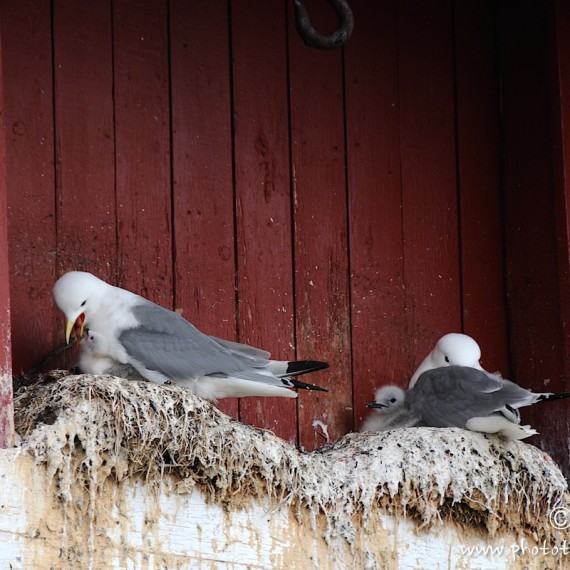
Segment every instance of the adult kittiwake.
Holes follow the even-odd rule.
[[[359,432],[374,431],[384,431],[415,426],[422,425],[418,417],[412,416],[409,409],[405,405],[405,391],[400,387],[393,385],[385,385],[376,390],[374,404],[367,406],[373,408],[368,416],[364,421]]]
[[[101,346],[107,346],[97,358],[106,357],[119,364],[131,366],[143,377],[160,385],[169,380],[211,401],[228,397],[263,396],[298,397],[292,388],[326,391],[325,389],[290,378],[329,367],[327,362],[309,360],[297,361],[278,361],[269,359],[270,353],[254,347],[206,335],[176,313],[131,292],[108,284],[90,273],[71,271],[59,278],[53,288],[54,301],[67,318],[66,343],[76,323],[101,337]]]
[[[489,372],[482,367],[479,361],[481,357],[481,351],[477,342],[470,336],[459,333],[448,333],[439,339],[434,348],[422,362],[410,380],[409,388],[413,388],[418,379],[423,372],[436,368],[454,366],[461,366],[475,369],[483,374],[470,373],[470,377],[473,382],[486,376],[491,378],[493,383],[498,382],[509,393],[516,389],[524,390],[526,397],[519,391],[519,398],[511,402],[510,406],[515,409],[541,402],[568,397],[565,393],[543,393],[535,394],[502,377],[500,372]],[[509,409],[502,410],[508,417]]]
[[[436,427],[458,427],[489,434],[497,434],[509,439],[522,439],[538,433],[529,426],[520,426],[519,408],[553,400],[570,397],[570,393],[535,393],[501,377],[473,367],[451,365],[427,370],[422,373],[415,384],[405,392],[404,408],[412,417],[417,416],[425,426]],[[371,402],[368,406],[374,408],[377,403]]]

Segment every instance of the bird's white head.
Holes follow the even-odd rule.
[[[69,343],[69,338],[74,327],[77,322],[82,330],[84,325],[88,325],[89,315],[94,313],[98,308],[105,294],[105,290],[110,286],[89,272],[71,271],[59,278],[53,288],[53,295],[55,303],[64,314],[67,320],[66,329],[66,342]]]
[[[413,387],[422,373],[428,370],[442,367],[455,365],[469,367],[483,370],[480,364],[481,352],[479,345],[472,337],[461,333],[448,333],[439,339],[434,348],[422,362],[415,372],[410,381],[409,388]]]
[[[390,410],[392,410],[404,405],[405,397],[405,391],[400,387],[392,385],[387,385],[378,389],[375,394],[375,400],[367,405],[369,408],[373,408],[380,413]]]

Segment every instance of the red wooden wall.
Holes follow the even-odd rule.
[[[570,302],[568,262],[569,258],[566,202],[569,195],[565,189],[564,164],[568,165],[568,149],[562,149],[562,138],[565,134],[560,114],[569,110],[563,89],[569,79],[567,62],[570,52],[566,37],[569,29],[568,9],[565,2],[546,3],[510,0],[504,3],[500,17],[502,33],[501,70],[503,79],[504,139],[504,202],[506,269],[510,319],[513,374],[538,391],[570,391],[570,372],[568,323]],[[566,401],[546,408],[536,407],[525,411],[523,419],[533,424],[541,434],[541,445],[558,460],[570,476],[569,440],[570,409]]]
[[[7,227],[7,202],[6,179],[6,156],[4,128],[4,123],[0,122],[0,129],[0,448],[4,448],[12,445],[13,425],[13,393],[11,375],[10,303],[9,286],[8,236]],[[3,92],[0,88],[0,109],[4,109]],[[0,78],[2,74],[1,53],[1,41],[0,44]]]
[[[326,441],[314,422],[323,422],[332,439],[358,427],[376,386],[389,382],[404,385],[420,360],[443,333],[464,330],[482,345],[484,366],[513,375],[523,385],[543,390],[545,377],[557,389],[570,389],[564,375],[570,351],[565,323],[569,305],[566,188],[563,151],[552,154],[553,141],[562,141],[568,69],[557,69],[558,53],[569,53],[564,40],[553,41],[570,19],[566,7],[559,16],[551,2],[504,0],[351,0],[356,24],[345,49],[325,53],[307,48],[296,34],[290,1],[98,0],[2,0],[1,12],[13,364],[14,372],[26,371],[63,342],[63,321],[53,305],[50,290],[57,276],[70,269],[86,270],[177,310],[205,332],[263,347],[279,357],[328,359],[332,367],[311,377],[329,393],[301,393],[296,401],[250,399],[222,401],[219,407],[245,422],[268,428],[308,449]],[[546,447],[568,471],[568,405],[562,402],[537,410],[530,416],[543,435],[533,441]],[[333,30],[337,20],[326,0],[305,1],[316,28]]]

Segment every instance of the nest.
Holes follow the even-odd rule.
[[[15,399],[16,430],[22,438],[22,448],[33,455],[55,479],[60,500],[69,504],[79,483],[94,502],[103,484],[140,476],[149,483],[160,482],[167,473],[175,482],[175,492],[188,492],[197,487],[208,500],[237,510],[259,499],[269,499],[273,504],[291,506],[299,517],[309,517],[314,526],[324,521],[325,538],[341,535],[353,545],[358,527],[365,527],[381,509],[390,514],[408,516],[427,529],[445,519],[470,532],[476,530],[491,537],[502,531],[539,539],[559,540],[547,518],[553,507],[570,505],[567,483],[553,460],[536,447],[517,441],[507,441],[459,429],[412,428],[380,433],[352,433],[314,452],[303,452],[269,432],[244,425],[230,418],[209,403],[180,388],[103,376],[59,374],[21,390]]]

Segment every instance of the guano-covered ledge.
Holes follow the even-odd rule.
[[[241,424],[190,393],[176,387],[129,381],[107,376],[68,376],[61,372],[17,392],[15,400],[16,433],[21,437],[17,448],[0,452],[0,566],[18,569],[49,568],[221,568],[234,569],[257,568],[435,568],[565,568],[570,557],[566,524],[570,510],[567,482],[554,462],[535,446],[456,429],[414,428],[382,433],[352,433],[314,452],[303,452],[269,432]]]

